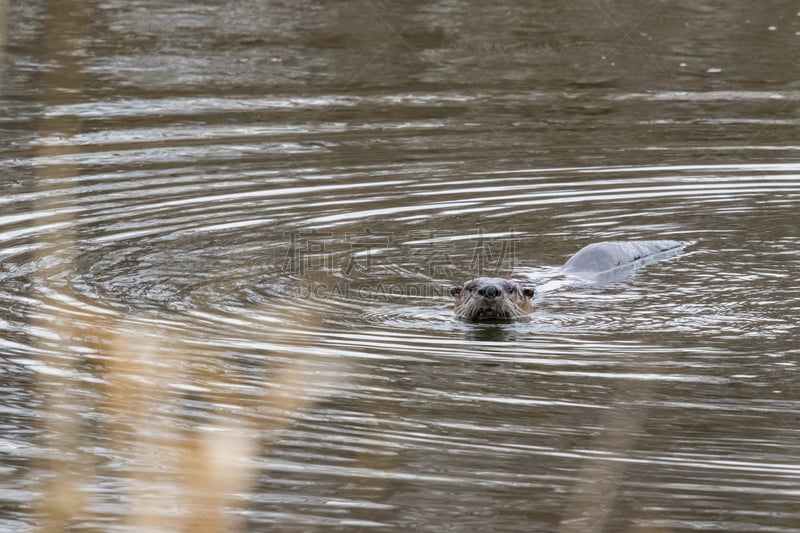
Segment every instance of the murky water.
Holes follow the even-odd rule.
[[[800,521],[800,395],[797,390],[800,248],[800,53],[800,15],[795,2],[763,2],[382,3],[378,2],[15,2],[8,14],[0,125],[0,289],[2,530],[194,530],[651,531],[795,531]],[[530,321],[497,325],[461,323],[452,317],[449,287],[477,273],[527,272],[545,281],[571,254],[592,241],[664,238],[696,242],[683,254],[649,266],[621,283],[540,291]]]

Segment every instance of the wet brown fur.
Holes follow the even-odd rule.
[[[451,293],[455,298],[455,313],[458,318],[470,321],[497,321],[518,319],[527,316],[532,310],[531,299],[534,293],[534,289],[523,285],[515,280],[506,278],[490,278],[482,277],[467,281],[461,286],[452,287]]]

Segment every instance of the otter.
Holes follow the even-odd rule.
[[[561,267],[554,277],[569,281],[580,281],[594,283],[605,283],[622,279],[640,267],[676,254],[692,243],[670,240],[652,241],[613,241],[590,244],[578,251]],[[535,291],[532,285],[540,281],[532,279],[478,277],[451,288],[451,293],[455,298],[455,314],[460,319],[470,321],[508,321],[526,317],[533,310],[532,301]]]
[[[510,320],[519,318],[526,315],[532,311],[531,299],[534,294],[534,288],[524,286],[515,280],[508,278],[495,278],[481,277],[466,282],[461,286],[451,287],[451,294],[456,297],[455,312],[458,317],[467,320],[479,321],[484,320]]]

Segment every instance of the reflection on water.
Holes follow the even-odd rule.
[[[800,22],[796,5],[787,1],[673,4],[637,2],[503,3],[241,2],[231,4],[67,1],[6,4],[0,124],[0,343],[2,350],[2,529],[14,530],[79,528],[105,531],[387,529],[483,531],[792,531],[799,522],[796,374],[797,355],[800,177],[796,79]],[[668,238],[696,242],[687,251],[611,284],[581,286],[546,284],[570,255],[591,241]],[[525,272],[542,284],[530,320],[506,324],[467,324],[453,319],[450,286],[478,273],[501,274]]]

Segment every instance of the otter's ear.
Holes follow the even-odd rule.
[[[529,298],[533,297],[535,293],[535,290],[531,287],[523,287],[522,289],[523,295]]]
[[[452,296],[457,297],[459,296],[462,290],[462,287],[458,286],[453,286],[450,290],[450,292]]]

